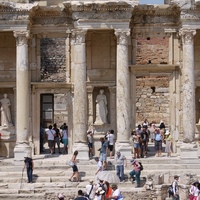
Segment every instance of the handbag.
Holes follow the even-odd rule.
[[[74,162],[72,162],[71,160],[68,162],[69,166],[73,167],[75,165]]]

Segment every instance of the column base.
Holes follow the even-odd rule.
[[[126,142],[124,143],[116,142],[115,145],[115,152],[120,151],[122,155],[123,154],[127,159],[131,159],[132,157],[132,152],[131,154],[132,148],[130,144],[131,143]]]
[[[23,158],[28,155],[30,158],[32,154],[32,150],[31,148],[28,144],[24,143],[20,144],[17,144],[14,149],[14,160],[20,161],[25,159]]]
[[[78,151],[78,155],[77,158],[81,160],[89,160],[89,151],[88,146],[84,143],[74,143],[73,148],[73,154],[76,150]]]
[[[193,159],[198,159],[198,148],[196,144],[194,143],[182,143],[181,147],[180,148],[180,158],[183,159],[190,159],[188,160]]]

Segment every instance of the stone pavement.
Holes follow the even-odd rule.
[[[76,195],[79,188],[85,191],[85,187],[91,179],[95,180],[96,162],[92,159],[88,161],[82,160],[79,157],[80,161],[78,165],[81,179],[81,183],[71,182],[67,181],[72,173],[72,170],[68,163],[72,155],[64,155],[58,154],[50,155],[45,153],[45,154],[33,156],[34,161],[33,184],[25,183],[27,182],[26,171],[22,175],[23,161],[15,161],[12,159],[0,159],[0,199],[8,199],[10,200],[14,198],[21,199],[49,199],[53,200],[57,198],[58,193],[62,193],[67,197],[64,199],[73,199]],[[165,185],[162,187],[167,187],[172,180],[171,178],[176,174],[187,173],[195,173],[199,175],[200,162],[195,160],[192,161],[182,160],[177,156],[167,157],[164,152],[162,157],[155,157],[155,153],[153,149],[153,144],[150,145],[147,158],[137,159],[142,162],[144,169],[141,174],[141,188],[135,188],[135,184],[131,183],[128,178],[128,174],[133,169],[130,165],[130,160],[128,160],[128,165],[125,169],[126,180],[125,183],[120,183],[119,187],[123,194],[125,200],[134,199],[143,199],[144,194],[151,196],[150,190],[147,191],[146,183],[149,176],[154,176],[154,184],[160,184]],[[115,171],[115,164],[114,159],[108,159],[108,170]],[[160,182],[158,177],[162,177],[164,179]],[[166,198],[166,190],[164,195]],[[155,174],[159,176],[155,177]]]

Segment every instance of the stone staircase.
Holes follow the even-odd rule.
[[[5,199],[9,200],[18,199],[29,199],[40,200],[47,199],[52,200],[57,199],[58,193],[62,193],[67,197],[64,199],[74,199],[79,189],[85,191],[85,187],[91,179],[95,180],[96,162],[92,159],[88,161],[79,160],[81,161],[78,165],[81,179],[81,183],[71,182],[67,181],[72,173],[72,168],[66,163],[71,157],[71,155],[58,155],[56,154],[52,156],[46,155],[33,156],[34,162],[33,183],[31,184],[26,183],[27,181],[26,170],[22,175],[23,161],[15,161],[12,159],[0,159],[0,199]],[[174,155],[171,157],[165,157],[165,153],[162,157],[155,157],[154,152],[151,150],[148,154],[147,158],[137,159],[142,162],[144,169],[141,175],[142,188],[135,188],[135,184],[132,184],[128,178],[128,174],[133,169],[130,165],[130,160],[128,160],[128,165],[125,169],[126,179],[125,183],[119,183],[118,186],[122,192],[125,200],[134,199],[145,199],[139,196],[147,192],[145,185],[148,175],[164,175],[164,182],[163,184],[167,186],[170,182],[172,177],[176,174],[189,173],[200,175],[199,171],[200,167],[200,160],[182,160],[178,157]],[[115,166],[114,159],[108,159],[108,170],[115,171]],[[164,200],[168,194],[164,194],[163,198]]]

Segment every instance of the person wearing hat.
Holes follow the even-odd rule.
[[[165,134],[165,139],[166,143],[165,152],[167,153],[167,157],[171,157],[171,151],[172,141],[172,137],[168,129]]]
[[[59,194],[58,197],[59,200],[64,200],[64,195],[63,194]]]
[[[134,181],[134,175],[136,178],[136,184],[137,182],[136,188],[139,187],[140,187],[140,175],[141,173],[139,161],[138,163],[136,160],[132,159],[131,162],[132,167],[133,165],[133,170],[129,173],[131,178],[132,178],[133,181],[132,182]]]
[[[199,181],[197,181],[193,183],[189,191],[190,193],[189,198],[190,196],[190,200],[198,200],[198,197],[200,193],[200,185]]]
[[[127,167],[127,161],[125,156],[120,153],[120,151],[117,151],[115,161],[116,159],[116,173],[122,183],[124,180],[124,166]]]
[[[95,197],[96,185],[93,184],[93,180],[90,180],[88,185],[86,185],[86,196],[90,199],[94,199]]]
[[[179,200],[180,199],[179,194],[179,189],[178,185],[179,177],[180,176],[176,175],[174,176],[174,180],[172,184],[173,192],[172,200]]]
[[[102,187],[98,187],[95,193],[95,197],[94,200],[105,200],[105,191]]]
[[[27,154],[24,158],[24,166],[22,171],[23,173],[26,167],[27,172],[28,182],[28,183],[32,183],[32,176],[34,164],[32,158]]]

